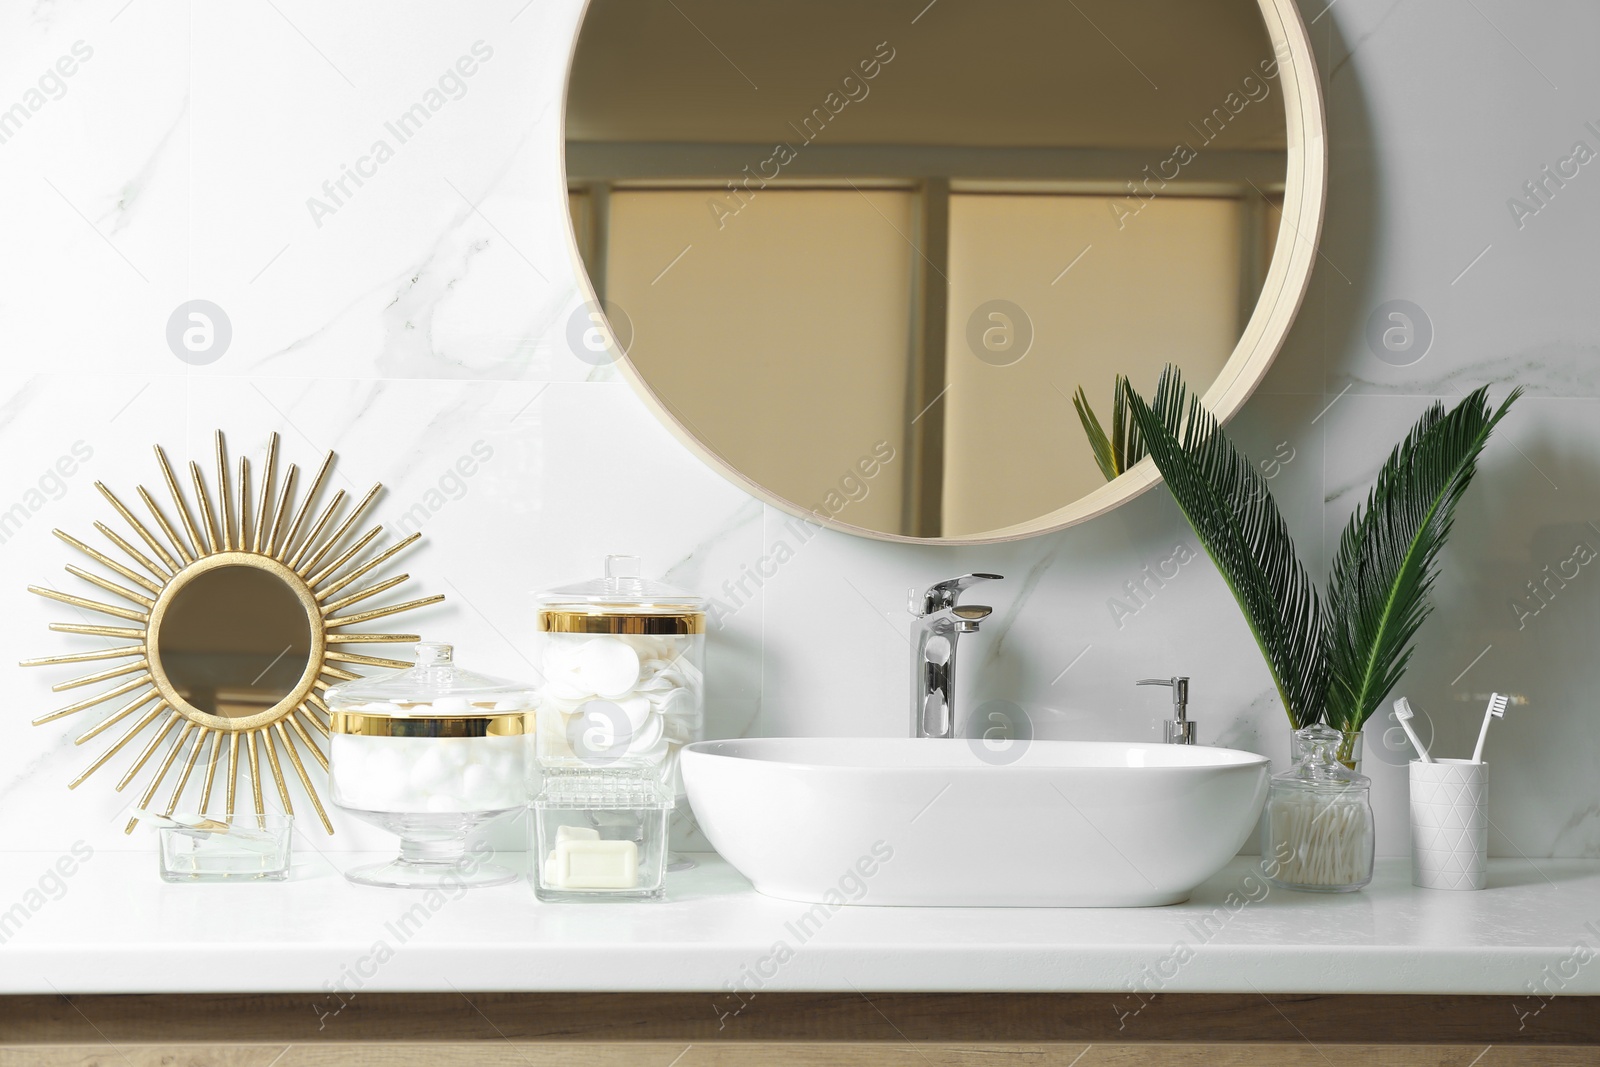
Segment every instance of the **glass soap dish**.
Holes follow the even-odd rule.
[[[170,817],[188,825],[165,825],[158,827],[160,875],[165,882],[286,881],[290,867],[293,816],[282,814],[240,814],[225,817],[175,815]]]
[[[549,773],[534,804],[535,892],[541,901],[653,900],[663,898],[667,851],[668,821],[675,800],[653,772],[633,774],[607,773],[575,774]]]

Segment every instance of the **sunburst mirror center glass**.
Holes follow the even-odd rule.
[[[196,576],[176,594],[162,621],[155,644],[164,669],[175,691],[197,710],[227,718],[243,718],[269,709],[293,691],[309,663],[312,629],[299,597],[284,582],[259,568],[227,565]]]

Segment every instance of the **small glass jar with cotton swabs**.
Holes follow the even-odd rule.
[[[1316,724],[1296,731],[1296,751],[1303,754],[1293,767],[1271,779],[1262,832],[1262,850],[1270,882],[1283,889],[1319,892],[1348,892],[1361,889],[1372,880],[1374,857],[1374,820],[1370,797],[1370,779],[1346,766],[1337,757],[1342,734],[1324,725]]]

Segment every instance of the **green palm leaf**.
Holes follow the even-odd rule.
[[[1387,459],[1365,503],[1350,519],[1341,538],[1329,583],[1330,684],[1326,711],[1328,724],[1344,732],[1358,730],[1399,682],[1410,660],[1414,635],[1433,610],[1429,595],[1436,576],[1439,553],[1452,528],[1456,508],[1474,476],[1477,461],[1490,434],[1522,391],[1517,389],[1491,414],[1486,387],[1478,389],[1447,414],[1439,402],[1431,406]]]
[[[1098,466],[1108,481],[1123,473],[1144,458],[1147,452],[1137,425],[1129,414],[1129,399],[1132,389],[1128,379],[1119,374],[1115,376],[1111,416],[1111,432],[1107,434],[1094,412],[1082,387],[1077,387],[1073,401]],[[1159,385],[1152,406],[1161,420],[1175,435],[1180,427],[1187,394],[1181,379],[1174,378],[1176,389],[1162,390]]]
[[[1185,390],[1178,370],[1169,365],[1161,375],[1154,404],[1147,404],[1130,386],[1126,391],[1129,415],[1173,496],[1236,599],[1267,664],[1284,707],[1294,728],[1310,725],[1321,717],[1327,692],[1326,616],[1316,588],[1299,560],[1290,535],[1261,472],[1232,446],[1212,415],[1192,397],[1180,430],[1162,416],[1181,404]]]
[[[1121,473],[1119,450],[1105,431],[1094,412],[1081,385],[1076,390],[1072,400],[1084,429],[1096,462],[1107,481],[1112,480]],[[1117,408],[1113,409],[1113,434],[1120,439],[1116,422]],[[1117,390],[1121,390],[1123,378],[1117,375]]]

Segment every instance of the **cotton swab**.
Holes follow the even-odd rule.
[[[1410,706],[1407,698],[1401,697],[1394,702],[1394,712],[1404,731],[1414,747],[1421,761],[1430,764],[1434,762],[1427,750],[1418,737],[1411,724],[1414,713]]]
[[[1507,694],[1493,693],[1489,701],[1473,756],[1472,763],[1477,764],[1482,762],[1482,755],[1491,718],[1503,718],[1508,702]]]

